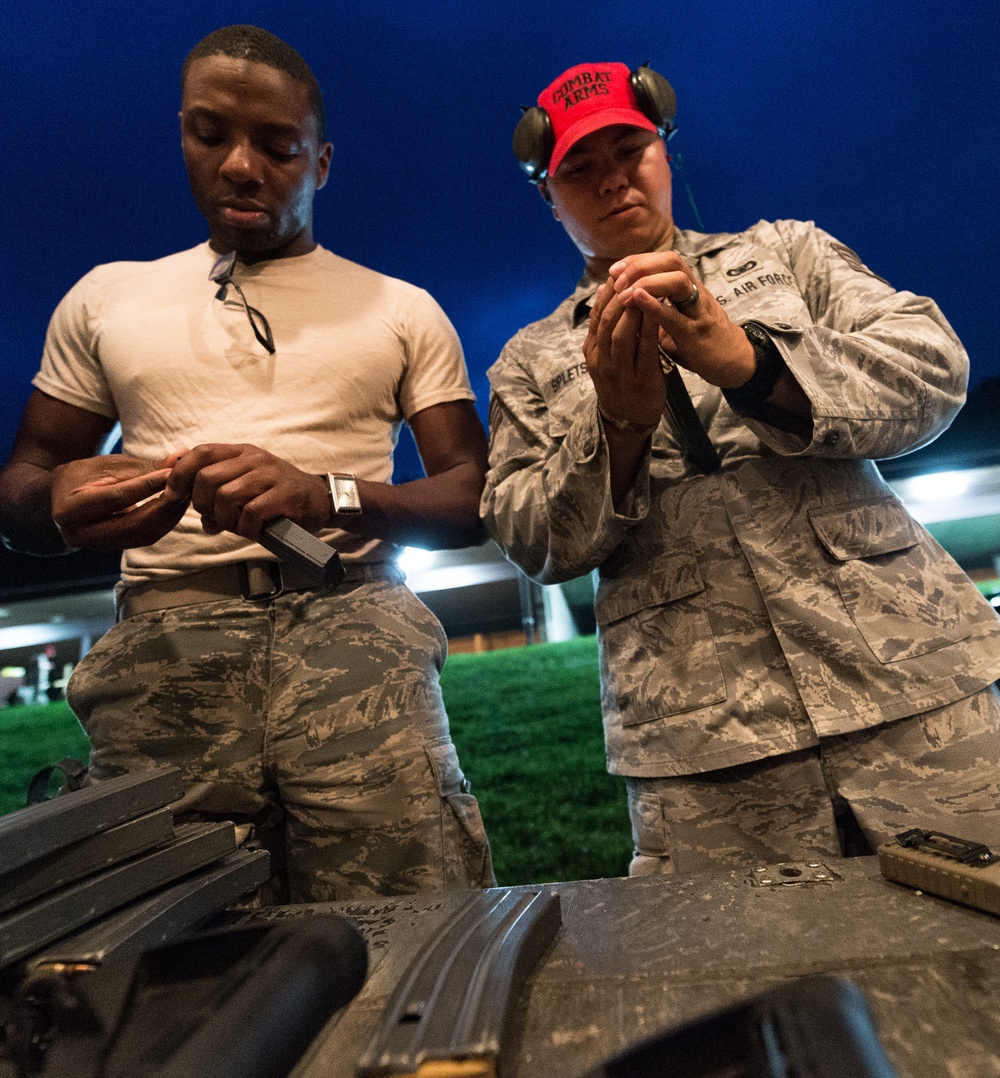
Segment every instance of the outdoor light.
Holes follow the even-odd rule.
[[[404,547],[397,559],[397,565],[406,574],[417,572],[430,568],[435,562],[435,552],[415,547]]]
[[[915,501],[936,501],[960,497],[967,492],[970,482],[967,473],[958,471],[947,471],[912,477],[908,483],[908,497]]]

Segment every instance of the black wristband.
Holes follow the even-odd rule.
[[[722,392],[733,410],[752,418],[763,418],[769,410],[766,405],[781,374],[787,369],[782,356],[763,325],[754,321],[747,321],[741,327],[754,349],[756,365],[753,375],[744,385],[733,388],[723,388]]]

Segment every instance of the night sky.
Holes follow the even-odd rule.
[[[857,250],[866,263],[897,286],[936,298],[972,356],[972,383],[1000,374],[993,277],[1000,254],[1000,213],[997,208],[1000,55],[996,0],[944,3],[865,0],[741,4],[733,0],[605,4],[293,2],[137,5],[116,0],[5,5],[0,44],[3,139],[2,322],[4,391],[0,397],[0,457],[5,458],[39,358],[48,317],[63,293],[93,265],[111,260],[153,258],[200,243],[206,234],[189,194],[178,145],[179,68],[188,50],[208,31],[233,22],[255,22],[291,42],[311,64],[324,91],[334,155],[329,184],[316,198],[316,239],[346,257],[428,288],[450,315],[463,341],[480,411],[485,418],[488,392],[485,371],[518,327],[549,312],[579,277],[583,263],[513,159],[509,141],[522,104],[533,104],[539,90],[567,66],[584,61],[650,62],[677,90],[679,134],[672,140],[707,230],[738,230],[762,218],[810,218]],[[696,225],[686,192],[675,176],[675,215],[681,228]]]

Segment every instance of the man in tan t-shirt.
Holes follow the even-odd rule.
[[[394,545],[465,546],[482,538],[477,508],[485,470],[485,443],[455,330],[427,292],[346,261],[317,245],[312,228],[313,197],[328,177],[332,148],[323,138],[323,99],[309,67],[290,46],[254,26],[216,30],[192,50],[182,70],[181,142],[192,191],[208,224],[209,242],[153,262],[103,265],[85,276],[58,305],[10,461],[0,475],[0,531],[13,548],[48,554],[76,547],[124,550],[118,597],[120,621],[77,667],[66,695],[92,740],[91,778],[173,762],[185,772],[183,814],[253,823],[274,855],[281,895],[300,902],[481,885],[492,881],[486,835],[450,738],[437,680],[446,646],[440,624],[402,583]],[[333,593],[296,576],[255,543],[265,522],[284,516],[331,543],[342,555],[348,579]],[[404,420],[413,431],[428,477],[391,486],[393,448]],[[121,422],[123,455],[94,456],[116,422]]]

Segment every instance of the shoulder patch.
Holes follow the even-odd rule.
[[[488,423],[491,433],[495,431],[499,425],[503,406],[498,395],[494,393],[490,397],[488,412]]]
[[[838,255],[854,270],[873,277],[888,285],[890,283],[866,266],[855,252],[845,244],[838,242],[832,242],[831,249]]]

